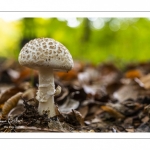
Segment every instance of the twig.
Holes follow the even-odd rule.
[[[29,127],[25,126],[17,126],[16,125],[15,130],[30,130],[39,132],[40,130],[40,132],[44,131],[49,132],[61,132],[63,131],[59,131],[55,129],[52,130],[47,128],[38,128],[33,126]],[[11,129],[14,129],[14,126],[5,126],[2,128],[9,129],[7,128]]]

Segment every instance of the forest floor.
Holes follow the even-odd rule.
[[[124,67],[124,69],[119,69],[112,63],[102,63],[96,66],[79,62],[75,62],[74,68],[67,73],[61,72],[55,72],[55,84],[57,88],[58,84],[62,88],[61,95],[55,96],[55,100],[57,116],[52,118],[48,118],[47,114],[39,115],[37,110],[38,106],[38,102],[35,98],[38,85],[38,72],[21,66],[16,62],[12,60],[1,60],[0,65],[0,132],[150,132],[150,121],[149,117],[150,111],[150,63],[129,64]],[[21,98],[16,97],[21,93]]]

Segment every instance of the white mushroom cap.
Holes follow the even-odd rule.
[[[59,70],[70,71],[73,66],[73,60],[71,55],[66,47],[60,43],[50,38],[38,38],[28,42],[21,50],[19,56],[19,63],[30,68],[37,69],[41,67],[54,69],[55,70]]]

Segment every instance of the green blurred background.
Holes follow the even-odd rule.
[[[74,60],[79,60],[87,62],[91,62],[95,64],[99,64],[101,62],[112,62],[116,63],[137,62],[144,62],[150,60],[150,18],[26,18],[10,19],[3,17],[5,18],[0,18],[0,57],[13,58],[17,59],[19,52],[24,44],[30,40],[34,38],[41,37],[48,37],[53,38],[58,41],[65,45],[69,50],[73,56]]]

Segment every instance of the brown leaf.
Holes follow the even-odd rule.
[[[142,76],[142,72],[140,70],[134,69],[135,70],[130,70],[125,73],[125,77],[128,78],[132,79],[137,78],[143,77]]]
[[[60,114],[64,116],[60,118],[63,118],[65,122],[75,126],[77,126],[82,125],[80,126],[84,125],[84,121],[83,117],[80,112],[72,109],[72,111],[68,113],[64,114]],[[61,115],[57,116],[60,117],[60,116]]]
[[[143,104],[138,103],[135,101],[131,99],[129,99],[125,100],[125,101],[120,104],[122,104],[130,109],[135,110],[135,111],[141,109],[139,108],[143,108]]]
[[[90,123],[98,123],[102,122],[101,118],[97,117],[96,117],[90,121],[92,122]]]
[[[120,89],[123,84],[120,82],[114,82],[112,83],[107,85],[106,88],[108,94],[112,94],[116,91],[119,90],[119,87]]]
[[[61,95],[56,96],[55,98],[57,102],[58,102],[63,100],[68,96],[69,92],[67,88],[62,88],[62,90],[60,94]]]
[[[65,117],[60,111],[57,105],[55,105],[55,108],[56,114],[61,122],[64,122],[66,118]]]
[[[131,99],[136,100],[138,98],[139,92],[140,89],[138,85],[132,84],[128,84],[123,86],[122,87],[115,92],[114,91],[113,97],[121,102],[125,101],[123,100]]]
[[[0,104],[0,109],[2,109],[3,105],[4,104]]]
[[[76,119],[80,124],[82,127],[84,125],[84,121],[83,117],[79,111],[73,110],[72,111],[74,114]]]
[[[131,126],[133,122],[133,118],[132,117],[128,117],[124,120],[124,124],[127,126]]]
[[[150,104],[144,107],[144,113],[147,113],[150,118]]]
[[[35,77],[33,76],[38,76],[38,72],[37,71],[26,67],[22,67],[22,70],[20,70],[20,74],[18,78],[14,79],[13,81],[18,84],[22,81],[23,81],[28,78],[32,78],[32,76]]]
[[[59,78],[61,80],[69,81],[73,80],[77,78],[77,71],[76,70],[72,70],[66,73],[67,72],[55,72],[55,73]]]
[[[136,130],[136,132],[150,132],[150,124],[148,123],[142,123]]]
[[[88,114],[94,114],[94,116],[97,112],[98,111],[100,110],[100,106],[96,104],[94,104],[90,106],[88,112]]]
[[[58,76],[60,80],[69,81],[73,81],[71,80],[77,79],[78,72],[82,71],[84,66],[84,64],[80,62],[75,61],[74,64],[74,68],[73,66],[72,71],[71,69],[68,73],[64,72],[55,72],[56,76]]]
[[[24,92],[22,96],[22,98],[28,100],[34,98],[35,98],[36,94],[36,89],[34,88],[30,88]]]
[[[139,79],[136,79],[137,83],[139,83],[140,86],[145,88],[146,89],[150,89],[150,74],[148,74],[142,77],[138,80]]]
[[[16,107],[12,108],[12,110],[10,110],[9,114],[8,112],[8,116],[15,116],[19,115],[25,111],[25,109],[23,105],[19,105],[19,103]]]
[[[4,105],[2,109],[2,117],[4,117],[5,118],[10,111],[11,110],[16,106],[21,97],[22,93],[23,92],[19,92],[7,100],[4,104]]]
[[[149,121],[149,117],[148,116],[144,116],[146,117],[142,118],[142,120],[140,120],[144,123],[147,123]]]
[[[101,84],[106,86],[107,85],[113,83],[117,81],[119,81],[119,79],[120,79],[122,75],[120,71],[111,63],[107,64],[103,64],[99,67],[100,79]]]
[[[129,133],[135,132],[135,129],[131,128],[126,128],[126,131],[131,132]]]
[[[2,104],[14,95],[19,92],[23,92],[24,90],[18,87],[13,87],[7,90],[3,93],[2,94],[0,98],[0,104]]]
[[[84,107],[80,107],[78,111],[80,112],[84,119],[88,113],[89,107],[87,106],[82,106]]]
[[[116,110],[109,106],[101,106],[101,109],[107,112],[111,115],[116,118],[125,118],[125,116]]]
[[[20,89],[25,90],[26,90],[32,87],[31,83],[29,82],[21,82],[18,86]]]

